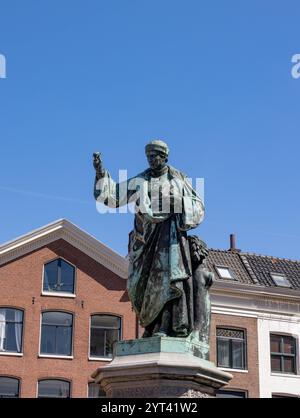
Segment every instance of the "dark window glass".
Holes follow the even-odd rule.
[[[72,353],[72,328],[73,318],[72,314],[65,313],[61,312],[45,312],[42,316],[41,350],[41,354],[64,355],[70,356]]]
[[[120,329],[121,323],[120,318],[114,316],[104,315],[93,315],[91,318],[91,325],[90,348],[90,356],[95,357],[112,358],[113,352],[113,344],[120,339]]]
[[[217,328],[217,363],[218,367],[238,369],[246,369],[246,347],[245,334],[243,330],[238,330],[221,328]]]
[[[281,373],[296,374],[296,348],[295,339],[290,336],[271,334],[270,337],[271,361],[271,371]]]
[[[39,381],[38,386],[38,397],[41,398],[69,398],[70,396],[70,383],[66,381],[50,379],[51,380],[45,380]]]
[[[23,320],[23,311],[9,308],[0,308],[0,352],[13,352],[18,353],[22,352],[22,342]]]
[[[71,265],[62,259],[58,259],[48,263],[44,267],[44,275],[43,290],[49,292],[62,292],[74,294],[74,286],[75,268]]]
[[[244,391],[238,391],[224,390],[220,390],[216,392],[216,397],[219,398],[246,398],[246,392]]]
[[[88,397],[91,398],[105,398],[106,396],[105,391],[101,388],[99,384],[93,383],[89,383],[88,386]]]
[[[0,377],[0,398],[18,398],[19,396],[19,380],[14,378],[4,377]]]

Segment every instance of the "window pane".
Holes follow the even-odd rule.
[[[217,343],[217,352],[218,366],[221,367],[231,367],[230,364],[230,344],[229,340],[226,340],[218,338]]]
[[[43,325],[42,327],[41,342],[41,353],[44,354],[55,354],[56,348],[55,350],[56,343],[56,337],[55,339],[56,332],[56,328],[52,326],[47,326]]]
[[[88,397],[91,398],[105,398],[106,396],[106,395],[105,391],[101,388],[99,384],[93,383],[89,383],[88,388]]]
[[[113,352],[113,346],[115,342],[119,340],[120,336],[120,318],[114,316],[100,315],[93,315],[91,321],[91,328],[90,351],[91,356],[101,357],[112,358]]]
[[[23,317],[23,312],[19,310],[8,308],[2,308],[0,311],[0,351],[15,352],[22,352],[22,339]]]
[[[273,355],[271,357],[271,371],[274,372],[281,372],[281,356],[277,356]]]
[[[43,290],[46,291],[74,293],[74,286],[75,268],[70,264],[63,260],[59,259],[53,261],[49,263],[44,266],[44,279]]]
[[[57,380],[43,380],[45,381],[40,381],[38,385],[38,397],[41,398],[69,398],[70,396],[70,383],[65,381]]]
[[[294,363],[294,358],[292,357],[284,357],[283,360],[284,366],[284,370],[282,370],[286,373],[293,373],[295,372]]]
[[[283,352],[286,354],[294,354],[294,339],[290,337],[283,337]]]
[[[234,279],[233,278],[229,269],[227,268],[216,267],[219,274],[222,278],[230,279]]]
[[[61,312],[47,312],[43,313],[43,318],[42,322],[43,324],[59,326],[70,326],[72,323],[72,314]]]
[[[105,330],[101,329],[96,329],[92,328],[91,331],[90,353],[91,356],[102,357],[106,356],[105,355]]]
[[[72,293],[74,293],[74,284],[75,270],[73,266],[63,260],[61,260],[61,291]]]
[[[281,351],[280,342],[281,344],[281,337],[276,335],[271,335],[270,338],[271,352],[278,353],[282,352]]]
[[[233,340],[232,341],[232,360],[233,362],[232,367],[235,368],[244,369],[244,345],[243,341]]]
[[[216,392],[216,397],[219,398],[246,398],[246,393],[242,391],[232,391],[220,390]]]
[[[116,341],[118,341],[118,331],[116,330],[107,330],[106,333],[105,356],[111,358],[112,358],[113,354],[113,346]]]
[[[71,355],[71,341],[72,337],[71,328],[69,327],[57,327],[56,332],[56,352],[62,355]]]
[[[5,377],[0,377],[0,398],[4,398],[19,397],[19,383],[18,379],[16,379]]]
[[[61,312],[44,312],[42,322],[41,345],[41,353],[43,354],[72,355],[72,314],[65,313]]]
[[[116,328],[117,330],[120,326],[120,318],[116,317],[117,316],[99,315],[94,315],[92,316],[92,320],[91,322],[93,327],[112,328]]]
[[[58,260],[54,260],[44,266],[44,281],[43,290],[46,291],[57,291],[58,275]]]

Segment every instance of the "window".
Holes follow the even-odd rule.
[[[42,315],[41,346],[40,353],[42,354],[59,355],[70,356],[72,353],[72,335],[73,315],[68,313],[60,312],[55,312],[44,312]]]
[[[291,285],[289,281],[285,275],[279,274],[271,273],[271,276],[273,280],[276,285],[276,286],[285,287],[291,287]]]
[[[88,386],[88,398],[106,398],[106,394],[104,390],[103,390],[99,384],[95,383],[89,383]]]
[[[220,278],[224,279],[228,279],[235,280],[234,276],[232,272],[229,268],[225,267],[215,266],[217,267],[215,267]]]
[[[121,322],[120,318],[115,316],[109,315],[93,315],[91,318],[90,346],[90,357],[107,358],[112,358],[113,352],[113,344],[120,339],[121,327]]]
[[[0,375],[0,398],[18,398],[19,396],[19,380],[14,378],[6,377],[1,377]]]
[[[38,398],[70,398],[70,384],[68,381],[60,380],[50,379],[48,380],[43,380],[39,381],[38,386]]]
[[[290,336],[271,334],[270,337],[271,359],[271,371],[278,373],[283,373],[296,374],[296,348],[295,339]]]
[[[72,265],[65,261],[61,259],[57,259],[48,263],[44,265],[44,269],[43,292],[56,292],[74,294],[74,287],[75,269]]]
[[[0,352],[21,353],[22,351],[22,341],[23,319],[23,311],[10,308],[0,308]]]
[[[233,329],[217,328],[217,363],[218,367],[237,369],[246,369],[246,347],[245,332],[242,330]]]
[[[220,390],[216,392],[216,397],[219,398],[245,398],[247,397],[247,393],[244,391],[240,391],[232,390],[234,391],[228,390]]]

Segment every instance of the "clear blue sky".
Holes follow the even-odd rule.
[[[291,78],[291,57],[300,51],[299,23],[300,19],[300,0],[186,0],[0,0],[0,53],[7,57],[7,79],[0,79],[0,135],[1,141],[0,164],[0,243],[4,242],[62,217],[67,218],[123,255],[127,253],[127,235],[132,225],[132,215],[98,215],[92,195],[94,173],[91,162],[92,151],[102,151],[105,164],[115,178],[120,167],[133,175],[145,168],[144,145],[150,139],[160,137],[171,147],[170,163],[193,177],[205,177],[206,218],[197,231],[210,247],[225,249],[229,246],[229,233],[236,233],[238,246],[241,250],[296,259],[300,259],[299,182],[300,134],[300,79]]]

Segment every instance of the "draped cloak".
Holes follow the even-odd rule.
[[[188,180],[185,174],[168,165],[165,171],[161,176],[155,177],[150,168],[127,181],[118,184],[113,181],[108,171],[105,170],[104,177],[99,180],[95,179],[94,196],[97,201],[114,208],[119,207],[131,202],[135,202],[135,210],[134,229],[129,235],[129,274],[127,284],[128,293],[133,307],[139,318],[141,326],[145,327],[153,323],[168,302],[183,296],[185,284],[192,280],[192,269],[187,235],[187,231],[198,226],[202,222],[204,215],[204,205]],[[161,201],[168,202],[173,197],[177,207],[165,212]],[[155,202],[155,187],[159,187],[159,202]],[[189,297],[191,302],[185,301],[192,308],[192,293]],[[193,313],[189,312],[189,317],[193,318]],[[157,204],[162,210],[157,211]]]

